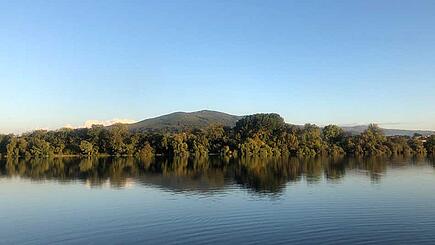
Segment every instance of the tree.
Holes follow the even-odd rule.
[[[421,155],[425,155],[427,153],[424,145],[423,141],[418,138],[413,138],[409,140],[408,144],[413,151],[415,153]]]
[[[94,154],[95,153],[94,151],[94,147],[93,143],[90,142],[85,140],[82,140],[80,143],[80,149],[82,154],[85,155],[89,156]]]
[[[171,154],[177,156],[187,156],[189,155],[189,151],[187,141],[187,134],[185,133],[177,133],[171,137],[169,145],[170,145],[171,150]]]
[[[67,154],[76,154],[80,153],[79,145],[80,141],[84,138],[79,129],[63,128],[60,129],[54,132],[54,135],[52,140],[51,137],[50,137],[45,140],[49,141],[53,148],[55,153],[60,155]]]
[[[303,127],[288,124],[277,114],[255,114],[241,118],[233,128],[217,125],[212,125],[204,129],[187,128],[178,132],[168,131],[130,131],[126,125],[118,124],[107,127],[100,125],[94,125],[90,128],[70,129],[65,128],[53,131],[38,130],[18,136],[12,135],[0,135],[0,152],[1,156],[18,157],[39,157],[68,154],[76,155],[80,154],[89,155],[106,154],[115,156],[126,155],[130,156],[137,155],[147,156],[157,154],[162,155],[188,157],[186,156],[204,157],[211,153],[223,155],[227,157],[236,157],[240,154],[252,156],[257,155],[268,156],[287,155],[312,156],[323,154],[335,155],[345,153],[368,156],[374,155],[407,154],[435,154],[435,135],[427,138],[417,134],[413,137],[403,136],[394,136],[386,137],[377,125],[372,124],[360,135],[345,134],[341,128],[335,125],[328,125],[322,129],[312,124],[307,124]]]
[[[300,130],[296,127],[294,126],[290,126],[285,128],[285,130],[281,132],[279,139],[280,139],[283,145],[282,148],[286,148],[285,152],[286,151],[293,155],[296,154],[299,148],[299,140],[298,135],[300,134]]]
[[[139,157],[147,159],[152,158],[150,157],[154,156],[154,150],[151,145],[147,142],[146,142],[143,147],[139,150],[138,155]]]
[[[273,151],[271,147],[264,142],[259,136],[260,135],[254,135],[253,137],[248,138],[241,144],[240,149],[242,155],[247,156],[257,155],[264,156],[271,156],[273,155]]]
[[[356,138],[357,140],[356,144],[359,149],[358,152],[360,152],[365,155],[380,155],[389,153],[389,148],[385,145],[386,141],[386,138],[382,130],[375,124],[370,124],[367,129],[360,135],[361,136]]]
[[[328,144],[333,145],[340,145],[342,142],[344,137],[344,133],[343,129],[335,125],[329,125],[325,127],[324,127],[322,131],[322,134],[324,139]]]
[[[222,125],[212,125],[208,127],[207,127],[205,131],[206,137],[208,141],[208,151],[212,153],[218,153],[222,152],[225,145],[228,147],[228,138],[227,133]]]
[[[426,141],[425,146],[426,149],[429,154],[435,155],[435,135],[431,135]]]
[[[3,155],[7,155],[7,145],[9,144],[10,138],[13,136],[9,135],[4,135],[0,134],[0,156]]]
[[[127,126],[123,124],[116,124],[111,126],[110,131],[110,150],[113,155],[121,155],[126,153],[126,146],[124,142],[125,139],[129,136],[129,132]]]
[[[343,129],[335,125],[329,125],[325,127],[324,127],[322,131],[322,134],[323,138],[327,145],[327,149],[329,153],[329,154],[334,155],[342,154],[344,153],[344,149],[342,147],[344,139],[344,133]]]
[[[250,137],[260,131],[267,132],[271,132],[285,126],[284,119],[280,115],[273,113],[269,114],[256,114],[244,117],[237,122],[235,127],[235,131],[239,133],[242,138]]]
[[[36,137],[38,138],[32,138],[30,142],[30,151],[33,156],[42,157],[46,157],[53,154],[53,152],[50,146],[50,144],[43,139]]]
[[[7,150],[7,156],[10,157],[18,157],[19,155],[19,150],[17,146],[18,144],[18,138],[16,137],[11,137],[9,140],[9,141],[6,148]]]
[[[209,143],[208,139],[206,135],[203,131],[199,130],[198,130],[193,133],[195,134],[189,134],[187,138],[187,142],[189,150],[189,152],[195,156],[207,156],[208,154],[208,149]]]
[[[386,144],[390,150],[392,154],[399,155],[399,154],[408,155],[412,153],[413,151],[411,147],[409,145],[410,138],[407,136],[394,136],[388,138]]]
[[[298,155],[303,156],[314,156],[314,155],[322,153],[325,147],[324,143],[321,137],[321,133],[320,128],[313,124],[306,124],[304,127],[300,136],[299,143]]]
[[[111,149],[111,143],[110,145],[111,137],[110,132],[102,125],[92,125],[92,127],[88,130],[87,134],[90,142],[92,142],[95,148],[97,148],[98,152],[104,153],[108,153]]]

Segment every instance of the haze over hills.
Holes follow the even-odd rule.
[[[180,131],[184,129],[203,128],[213,124],[217,124],[229,127],[234,127],[237,121],[244,117],[242,116],[238,116],[216,111],[208,110],[200,110],[202,111],[190,112],[176,112],[161,116],[140,121],[136,123],[128,124],[129,129],[136,131]],[[434,131],[422,130],[412,130],[390,129],[383,129],[386,136],[401,135],[412,136],[416,133],[420,134],[424,136],[434,134]],[[343,130],[354,135],[362,132],[367,129],[368,125],[359,125],[357,126],[342,126]]]
[[[430,135],[435,134],[435,131],[423,130],[413,130],[393,129],[388,129],[382,128],[383,131],[386,136],[404,135],[405,136],[412,136],[415,134],[421,134],[422,136],[426,136]],[[361,133],[368,128],[368,125],[359,125],[357,126],[353,126],[349,127],[347,126],[343,126],[341,127],[344,131],[353,134],[351,135],[356,135]]]

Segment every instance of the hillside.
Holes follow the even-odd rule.
[[[238,116],[216,111],[206,110],[200,110],[202,111],[190,112],[176,112],[161,116],[144,120],[131,124],[127,124],[129,128],[134,131],[164,131],[168,132],[175,131],[181,131],[186,129],[203,128],[213,124],[219,124],[225,126],[231,127],[235,126],[236,122],[244,116]],[[400,135],[413,136],[415,132],[424,136],[430,135],[435,133],[434,131],[416,130],[386,129],[383,129],[386,136]],[[343,130],[354,135],[359,134],[367,129],[368,125],[360,125],[358,126],[342,126]],[[304,127],[301,124],[300,127]]]
[[[412,136],[416,133],[425,136],[431,135],[435,133],[434,131],[422,130],[412,130],[392,129],[387,129],[383,128],[384,134],[387,136],[403,135],[406,136]],[[366,125],[359,125],[361,126],[343,127],[342,127],[344,131],[353,134],[351,135],[356,135],[361,133],[365,130],[366,130],[368,126]]]
[[[204,128],[210,125],[215,124],[219,124],[224,126],[233,127],[240,118],[242,118],[241,116],[237,116],[215,111],[205,110],[200,111],[192,112],[177,112],[161,116],[154,118],[146,119],[132,124],[128,124],[129,129],[136,131],[136,130],[141,131],[149,130],[150,131],[178,131],[184,129],[200,128]]]

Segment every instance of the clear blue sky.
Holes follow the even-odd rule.
[[[435,129],[435,1],[381,1],[377,0],[345,1],[180,1],[79,1],[4,1],[0,0],[0,132],[19,132],[36,128],[57,128],[68,124],[79,125],[90,119],[107,120],[115,118],[142,119],[171,112],[210,109],[236,114],[248,114],[258,112],[278,112],[290,123],[343,124],[380,123],[383,127]]]

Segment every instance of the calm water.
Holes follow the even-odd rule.
[[[434,161],[429,159],[318,159],[305,160],[293,159],[260,159],[228,160],[216,158],[193,160],[186,159],[146,161],[134,159],[78,159],[0,161],[0,243],[5,244],[98,244],[102,243],[115,244],[135,243],[162,244],[186,243],[191,244],[290,244],[356,244],[379,243],[387,244],[404,243],[435,244],[435,172]]]

